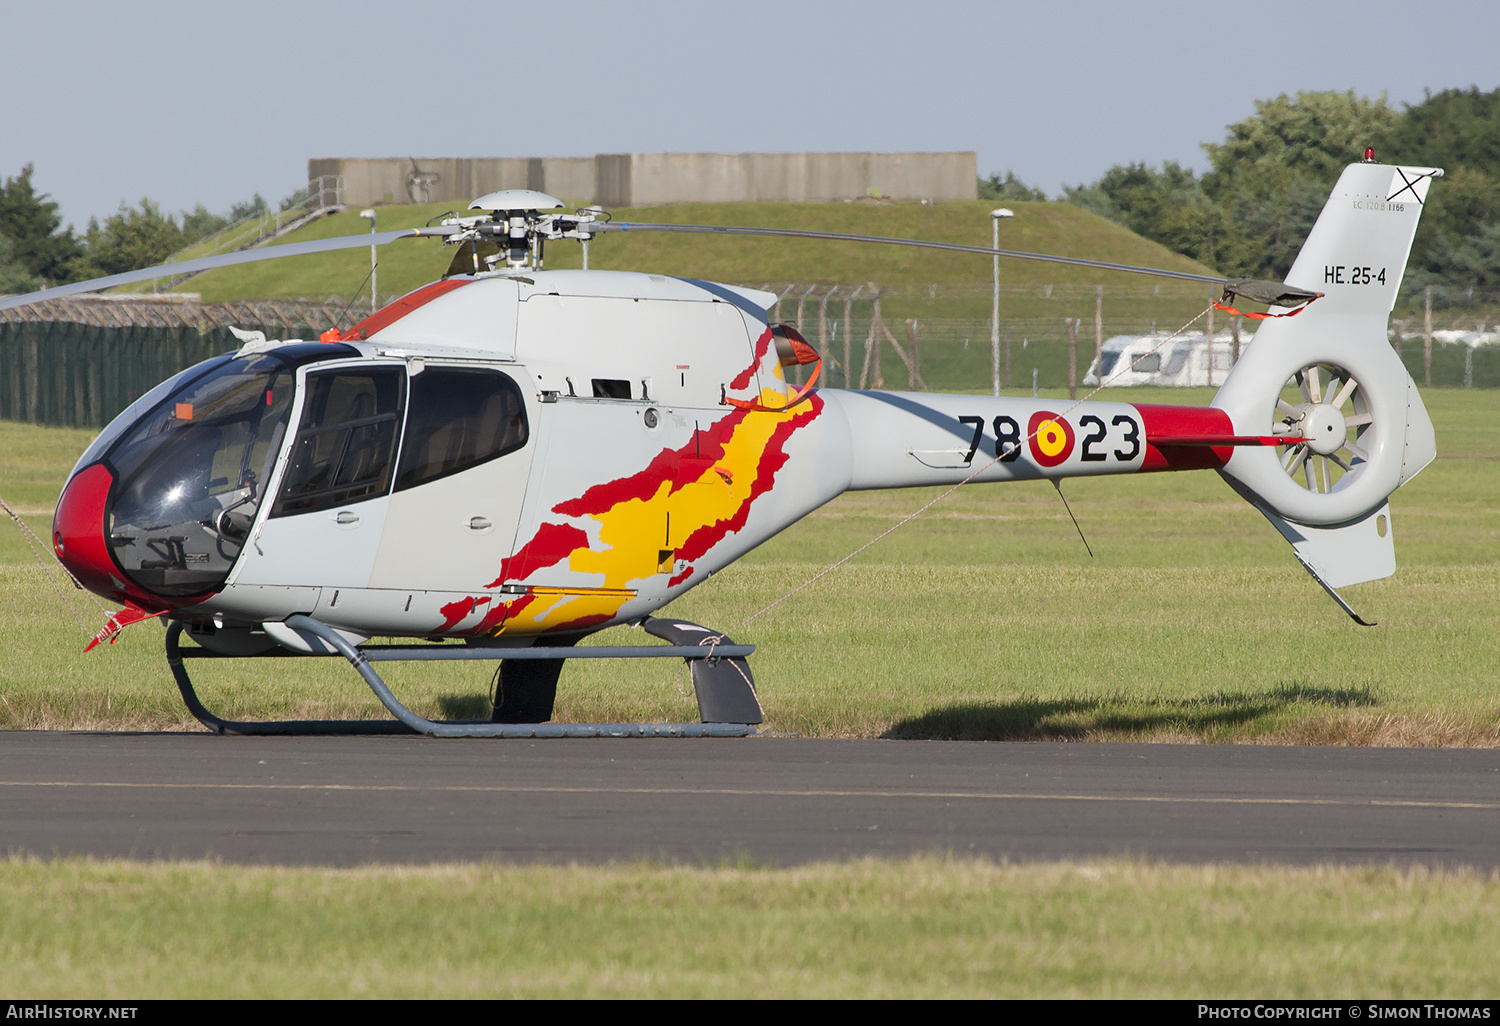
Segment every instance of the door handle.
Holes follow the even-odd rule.
[[[492,525],[490,520],[481,516],[475,516],[470,518],[468,526],[472,530],[477,532],[489,529]]]
[[[360,518],[358,515],[350,511],[341,511],[335,517],[335,522],[341,525],[350,525],[359,522]]]

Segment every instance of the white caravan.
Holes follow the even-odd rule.
[[[1167,333],[1116,336],[1104,341],[1100,359],[1092,363],[1082,382],[1086,387],[1100,384],[1101,368],[1105,386],[1153,385],[1170,387],[1215,386],[1222,385],[1235,361],[1234,345],[1231,332],[1217,332],[1212,341],[1212,366],[1210,370],[1210,343],[1203,332],[1185,333],[1166,342]],[[1242,329],[1240,337],[1240,355],[1247,348],[1253,336]]]

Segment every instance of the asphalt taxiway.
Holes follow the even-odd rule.
[[[443,741],[420,738],[237,738],[195,733],[132,734],[0,731],[0,849],[46,857],[216,858],[230,862],[340,865],[484,860],[594,862],[640,858],[696,862],[746,858],[779,866],[826,859],[935,853],[1017,860],[1125,855],[1185,862],[1354,863],[1500,867],[1500,751],[1183,745],[990,743],[788,739]]]

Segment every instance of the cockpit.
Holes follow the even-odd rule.
[[[150,593],[171,597],[201,594],[222,584],[248,535],[249,526],[264,499],[290,419],[297,365],[331,355],[327,346],[295,346],[216,362],[175,389],[103,454],[116,476],[106,520],[108,547],[127,578]]]
[[[169,599],[204,595],[223,587],[268,501],[267,517],[291,517],[339,509],[454,474],[524,447],[529,435],[524,399],[513,377],[497,369],[364,360],[352,346],[308,343],[215,359],[183,373],[120,416],[87,451],[60,502],[54,532],[59,556],[83,579],[126,578],[125,591]],[[303,397],[294,437],[287,446],[301,367]]]

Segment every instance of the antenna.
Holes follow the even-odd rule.
[[[1072,520],[1077,531],[1086,548],[1090,557],[1094,557],[1092,550],[1066,499],[1062,492],[1060,479],[1053,477],[1052,482],[1069,515]]]

